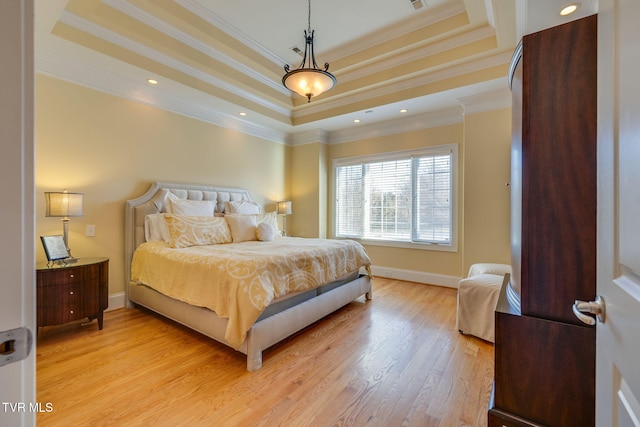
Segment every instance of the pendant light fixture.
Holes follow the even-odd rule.
[[[304,31],[306,44],[303,59],[298,68],[290,71],[290,68],[288,64],[284,66],[285,74],[282,80],[283,84],[286,88],[308,98],[308,103],[314,97],[328,91],[334,87],[336,83],[336,79],[332,74],[328,72],[329,64],[325,62],[324,69],[318,68],[315,57],[313,44],[314,36],[314,31],[311,30],[310,20],[311,16],[311,0],[308,0],[308,29]]]

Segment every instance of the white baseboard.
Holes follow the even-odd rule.
[[[126,298],[125,296],[125,292],[119,292],[121,293],[117,293],[109,295],[109,303],[108,307],[106,311],[109,311],[125,307],[125,302]]]
[[[460,277],[424,272],[372,265],[372,272],[374,276],[390,278],[414,282],[453,288],[457,289],[459,281],[463,278]]]

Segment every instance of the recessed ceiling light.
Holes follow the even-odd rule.
[[[577,9],[579,5],[579,3],[574,3],[565,7],[560,11],[560,15],[562,16],[566,16],[571,14],[575,12]]]
[[[245,116],[248,114],[245,112],[240,112],[239,115],[241,116]]]
[[[403,108],[403,109],[400,110],[401,113],[405,113],[409,110]]]
[[[360,123],[360,119],[354,119],[354,123]]]
[[[157,80],[150,78],[149,77],[146,81],[150,84],[153,85],[157,85],[159,82]]]

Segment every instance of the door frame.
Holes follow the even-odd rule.
[[[0,212],[0,228],[3,241],[0,247],[0,268],[2,272],[0,308],[0,332],[23,327],[31,331],[32,347],[27,358],[0,367],[0,402],[0,424],[20,426],[35,425],[35,418],[39,408],[36,398],[35,365],[35,266],[34,162],[35,153],[34,142],[34,0],[14,0],[0,2],[0,98],[0,179],[3,184],[0,188],[0,198],[2,205]]]

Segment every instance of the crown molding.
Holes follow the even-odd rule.
[[[346,82],[367,76],[367,75],[394,68],[418,60],[423,59],[442,52],[464,46],[474,42],[495,36],[495,30],[488,26],[485,25],[471,30],[466,30],[462,33],[421,47],[407,46],[407,51],[402,53],[394,52],[390,57],[382,59],[378,57],[358,63],[351,71],[342,71],[338,74],[341,82]],[[371,63],[375,63],[375,69],[367,66]]]
[[[36,51],[36,71],[99,91],[172,112],[273,142],[291,145],[314,143],[335,144],[447,125],[462,122],[463,115],[507,106],[499,93],[457,98],[459,105],[446,107],[441,110],[333,131],[319,129],[296,132],[296,126],[263,116],[258,118],[260,123],[250,122],[236,115],[223,113],[219,111],[238,111],[237,105],[193,88],[177,81],[169,81],[161,90],[144,84],[144,80],[130,76],[143,76],[146,70],[124,62],[103,68],[84,62],[80,63],[68,56],[54,55],[43,49]],[[60,22],[159,63],[269,109],[285,117],[301,118],[335,109],[341,109],[376,98],[392,98],[395,92],[404,91],[502,64],[509,64],[511,52],[493,50],[414,74],[408,78],[387,82],[366,90],[357,90],[293,107],[269,101],[250,91],[224,81],[156,50],[135,42],[64,9],[59,18]],[[264,77],[213,48],[160,20],[126,0],[101,0],[109,5],[181,42],[262,82]],[[374,59],[379,71],[462,45],[496,34],[487,24],[474,28],[469,26],[450,32],[451,40],[444,39],[421,46],[415,43],[407,47],[404,52]],[[411,18],[409,25],[393,26],[361,41],[374,45],[425,26],[425,19],[436,21],[464,12],[464,8],[457,1],[433,15],[418,13]],[[265,57],[281,62],[251,39],[240,33],[195,0],[173,0]],[[344,82],[360,77],[364,71],[354,69],[339,76]],[[109,56],[79,45],[104,65]],[[357,44],[348,47],[355,52],[368,47]],[[283,87],[272,82],[269,86],[288,93]],[[56,43],[74,43],[66,39],[56,37]],[[308,129],[313,123],[300,127]],[[133,72],[123,73],[125,69]]]
[[[464,115],[480,113],[499,109],[510,108],[512,105],[512,100],[511,93],[505,83],[505,88],[479,94],[458,98],[458,101],[462,107]]]
[[[47,75],[85,87],[153,107],[165,110],[203,121],[218,126],[261,138],[276,143],[286,143],[287,133],[274,128],[258,125],[231,115],[220,113],[218,109],[214,108],[209,95],[205,95],[188,87],[181,87],[180,91],[187,91],[192,95],[186,98],[183,93],[172,93],[169,89],[161,91],[155,90],[151,87],[141,87],[139,81],[105,69],[89,65],[75,63],[73,67],[67,66],[72,62],[58,56],[52,56],[48,52],[36,49],[35,54],[35,66],[36,72]]]
[[[206,98],[196,103],[191,98],[187,101],[184,96],[164,91],[159,92],[150,87],[141,89],[139,81],[126,78],[119,74],[91,66],[75,67],[71,68],[63,65],[67,61],[61,61],[59,57],[49,57],[47,53],[36,50],[36,68],[37,72],[55,77],[82,86],[196,119],[218,126],[261,138],[273,142],[295,146],[318,142],[326,144],[338,144],[353,141],[448,125],[462,122],[464,114],[470,114],[494,109],[510,107],[510,94],[508,89],[492,91],[484,94],[458,98],[460,106],[361,126],[355,128],[329,132],[319,129],[296,133],[290,133],[269,127],[257,125],[234,116],[223,114],[211,106]]]
[[[461,63],[445,66],[428,73],[403,80],[390,83],[363,92],[345,93],[326,100],[320,100],[294,108],[292,115],[293,119],[303,119],[307,116],[319,114],[332,109],[339,109],[374,98],[391,96],[397,92],[430,84],[439,81],[475,72],[498,65],[509,64],[513,52],[505,50],[500,52],[480,55],[470,60],[466,58]]]
[[[487,15],[487,19],[490,26],[494,28],[496,27],[496,21],[494,7],[494,0],[484,0],[485,6],[485,10]]]
[[[407,132],[449,125],[463,122],[461,107],[453,107],[437,111],[424,113],[392,120],[385,121],[362,126],[354,129],[348,129],[331,132],[329,134],[329,144],[339,144],[358,140],[367,139]]]
[[[323,57],[327,59],[329,63],[341,58],[347,57],[385,42],[408,34],[421,28],[429,26],[446,19],[466,12],[464,5],[460,2],[450,2],[442,6],[432,9],[426,9],[417,13],[412,17],[374,33],[349,42],[348,45],[322,52]]]
[[[290,112],[289,109],[268,101],[261,97],[257,96],[253,93],[231,84],[202,71],[187,65],[169,56],[141,44],[128,39],[103,27],[97,25],[68,11],[64,11],[61,16],[59,21],[101,39],[157,62],[233,94],[246,99],[254,103],[270,109],[284,116],[289,116]]]
[[[101,0],[106,4],[141,22],[194,49],[234,69],[250,78],[283,94],[289,94],[290,92],[280,84],[271,79],[266,78],[261,74],[257,72],[253,69],[217,50],[160,19],[124,0]]]
[[[281,67],[287,62],[279,57],[252,38],[227,22],[209,9],[203,6],[194,0],[173,0],[178,4],[197,16],[205,20],[211,25],[216,27],[241,43],[255,51],[255,52]]]
[[[296,146],[319,142],[325,144],[329,144],[329,134],[327,131],[320,129],[315,129],[307,131],[292,134],[291,133],[287,139],[287,144],[292,146]]]

